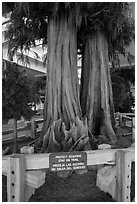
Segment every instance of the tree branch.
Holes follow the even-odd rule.
[[[12,20],[10,19],[5,20],[7,21],[2,22],[2,25],[4,25],[10,22],[12,22]]]

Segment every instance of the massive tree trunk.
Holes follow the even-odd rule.
[[[46,93],[45,114],[45,121],[43,126],[43,130],[41,135],[40,140],[43,140],[43,146],[41,152],[65,151],[78,150],[81,148],[80,142],[87,143],[88,139],[88,132],[84,122],[81,121],[81,111],[79,99],[78,77],[77,74],[77,44],[76,25],[71,13],[67,17],[61,16],[57,18],[53,18],[49,19],[48,28],[48,53],[47,76],[47,89]]]
[[[56,121],[61,117],[65,123],[65,125],[69,128],[68,124],[75,121],[75,117],[78,116],[80,117],[80,108],[78,98],[78,90],[77,67],[77,48],[76,27],[74,23],[73,24],[72,16],[70,16],[69,19],[62,17],[59,19],[52,19],[49,21],[48,38],[48,76],[48,88],[47,99],[46,114],[48,118],[52,121]]]
[[[109,67],[108,54],[108,45],[107,40],[102,32],[98,31],[92,35],[87,36],[84,43],[83,50],[82,71],[81,86],[80,99],[82,111],[82,115],[87,118],[88,124],[89,129],[93,135],[99,135],[101,134],[105,136],[113,143],[115,143],[116,137],[112,125],[112,123],[114,128],[114,112],[113,97],[111,83]]]

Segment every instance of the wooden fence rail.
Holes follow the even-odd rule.
[[[9,156],[2,156],[2,174],[7,176],[7,196],[9,202],[16,202],[27,201],[30,197],[35,191],[35,189],[40,187],[45,181],[46,172],[41,171],[49,168],[49,154],[45,153],[43,154],[16,154]],[[131,163],[135,161],[135,149],[133,145],[132,147],[125,149],[109,149],[103,150],[87,151],[87,166],[98,165],[103,165],[101,164],[110,165],[116,165],[116,185],[115,189],[116,193],[115,200],[119,202],[131,202],[130,194],[131,174]],[[18,129],[20,138],[23,131],[23,136],[35,138],[36,137],[36,133],[42,129],[37,124],[43,123],[43,119],[33,119],[25,124],[26,126]],[[126,126],[132,128],[132,142],[136,141],[135,140],[135,119],[134,114],[121,114],[118,119],[119,121],[119,125],[123,127]],[[8,131],[3,131],[3,135],[9,134],[9,136],[3,140],[8,140],[13,138],[12,133],[13,129]]]
[[[41,130],[40,123],[42,126],[42,124],[44,120],[45,119],[39,118],[41,119],[32,118],[32,120],[30,121],[25,122],[23,127],[21,127],[17,128],[18,136],[18,138],[25,137],[30,137],[34,139],[36,138],[36,133],[40,132]],[[7,127],[7,130],[3,130],[2,133],[2,139],[3,143],[5,140],[5,142],[13,139],[13,129],[10,128],[9,130]]]
[[[44,119],[43,118],[35,119],[37,118],[32,118],[31,121],[29,121],[25,122],[25,126],[17,129],[18,133],[18,137],[30,137],[34,139],[36,138],[36,133],[40,132],[41,130]],[[131,134],[133,134],[133,141],[134,143],[135,121],[135,114],[133,113],[118,113],[114,116],[116,116],[116,120],[118,124],[122,127],[128,127],[132,128]],[[6,130],[2,131],[2,141],[5,141],[13,139],[13,129],[8,129],[10,130]]]
[[[45,173],[40,170],[49,168],[49,153],[43,153],[41,154],[17,154],[9,156],[2,156],[2,173],[7,176],[7,186],[8,202],[20,202],[27,201],[34,192],[35,188],[38,188],[46,180],[42,181],[45,177]],[[122,201],[126,201],[130,202],[130,195],[131,173],[131,164],[135,159],[135,150],[134,146],[129,148],[125,149],[118,150],[120,149],[108,149],[104,150],[86,151],[87,155],[87,166],[104,164],[111,165],[116,165],[117,169],[116,186],[116,199],[118,202]]]

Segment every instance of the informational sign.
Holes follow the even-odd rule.
[[[58,171],[75,170],[81,170],[86,169],[87,165],[87,156],[86,152],[60,152],[58,153],[51,153],[49,156],[49,165],[50,171],[54,172]]]

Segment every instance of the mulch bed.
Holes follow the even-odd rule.
[[[74,173],[69,177],[66,179],[59,178],[56,173],[53,173],[49,172],[46,177],[44,185],[40,187],[40,188],[36,190],[34,195],[32,195],[28,202],[114,202],[110,195],[105,193],[99,189],[96,185],[96,173],[97,172],[89,170],[88,173],[80,175],[75,173]],[[7,201],[6,184],[7,177],[3,176],[3,189],[2,202]]]

